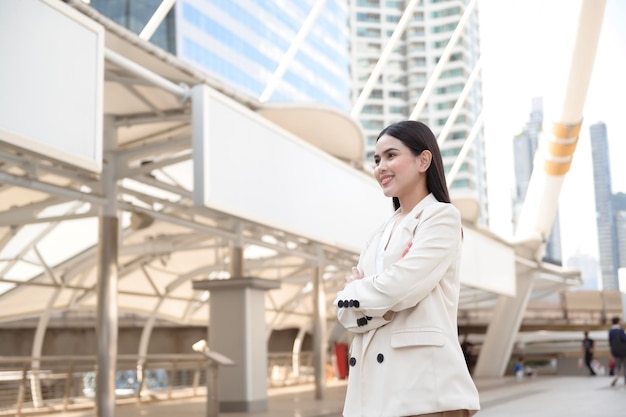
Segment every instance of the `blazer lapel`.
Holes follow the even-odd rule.
[[[385,269],[398,260],[406,248],[408,243],[411,242],[421,221],[421,215],[424,209],[434,202],[437,201],[433,195],[429,194],[416,205],[407,216],[406,220],[403,222],[402,227],[395,231],[391,238],[386,252],[384,258],[384,267]]]
[[[403,225],[401,229],[395,231],[390,241],[384,257],[384,269],[388,268],[393,262],[397,261],[399,257],[409,241],[411,241],[416,229],[421,222],[420,218],[424,208],[437,201],[433,195],[429,194],[412,209]],[[366,258],[372,263],[368,263],[373,269],[375,275],[379,273],[375,270],[376,258],[379,244],[386,226],[386,223],[374,234],[368,249],[370,252]],[[379,328],[377,328],[364,334],[362,344],[362,353],[364,356],[369,345],[373,336]],[[398,248],[399,244],[403,248]]]

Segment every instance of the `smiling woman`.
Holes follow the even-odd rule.
[[[381,417],[404,416],[471,416],[480,408],[478,393],[467,368],[457,335],[457,313],[460,288],[459,271],[462,241],[461,217],[457,209],[450,203],[440,150],[432,132],[425,124],[415,121],[404,121],[389,126],[380,133],[376,146],[374,175],[387,197],[391,197],[397,210],[388,221],[379,227],[363,246],[358,264],[347,278],[345,288],[338,292],[335,302],[339,322],[354,335],[349,361],[350,371],[344,410],[344,417],[376,416]]]

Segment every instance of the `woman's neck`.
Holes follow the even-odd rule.
[[[400,212],[403,216],[407,214],[420,202],[430,193],[426,190],[422,190],[424,191],[417,192],[411,195],[402,198],[398,198],[400,205]]]

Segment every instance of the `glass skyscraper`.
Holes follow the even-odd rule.
[[[603,290],[618,290],[618,285],[617,273],[618,267],[617,230],[615,220],[615,212],[613,208],[607,129],[604,123],[600,122],[589,126],[591,144],[593,169],[598,243]]]
[[[259,99],[309,17],[312,22],[293,56],[269,97],[268,101],[310,103],[329,105],[346,112],[351,107],[350,96],[348,8],[346,0],[326,0],[321,9],[315,10],[316,0],[178,0],[151,41],[244,94]],[[90,5],[138,34],[162,1],[159,0],[92,0]]]
[[[539,97],[532,99],[530,117],[522,131],[514,138],[513,145],[514,149],[515,189],[515,195],[513,201],[513,211],[514,223],[516,227],[519,219],[529,186],[534,166],[535,155],[538,145],[543,123],[544,116],[543,109],[543,99]],[[553,223],[549,238],[546,244],[543,260],[550,263],[559,265],[563,265],[562,254],[559,213],[557,209]]]

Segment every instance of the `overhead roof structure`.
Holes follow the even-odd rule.
[[[223,279],[229,276],[230,248],[235,240],[244,242],[245,270],[247,276],[282,280],[282,289],[268,294],[273,328],[301,327],[313,310],[306,296],[310,293],[311,271],[323,257],[330,289],[329,298],[356,259],[354,254],[224,213],[191,204],[193,183],[177,183],[174,176],[187,176],[190,182],[192,152],[190,102],[179,95],[192,85],[205,84],[255,111],[353,166],[359,164],[363,140],[359,127],[353,120],[331,109],[308,107],[281,107],[265,104],[231,90],[78,2],[73,2],[73,6],[106,28],[105,47],[104,116],[113,120],[117,133],[117,148],[105,158],[114,159],[118,172],[122,232],[119,254],[119,308],[121,312],[152,316],[183,324],[207,324],[207,294],[192,290],[191,281],[200,278]],[[44,312],[93,311],[96,303],[97,275],[98,212],[102,201],[100,176],[1,142],[0,195],[0,283],[1,321],[40,315]],[[294,120],[305,121],[311,116],[328,130],[299,130],[303,125],[289,124]],[[331,131],[337,134],[334,149],[327,140]]]
[[[104,116],[116,129],[117,147],[104,153],[105,163],[115,163],[119,183],[118,206],[122,214],[118,264],[118,305],[121,313],[161,319],[180,324],[206,325],[210,294],[192,289],[192,279],[229,279],[233,244],[244,244],[244,275],[281,281],[281,288],[267,293],[267,321],[271,329],[310,328],[313,311],[311,292],[315,268],[323,265],[328,317],[334,317],[333,298],[343,285],[345,276],[357,260],[357,253],[313,240],[218,210],[193,205],[191,122],[190,100],[185,96],[192,85],[204,84],[254,111],[277,125],[355,168],[359,168],[364,141],[359,126],[349,116],[321,107],[261,103],[224,85],[113,22],[79,1],[68,1],[72,7],[105,28]],[[67,315],[93,314],[97,300],[97,273],[98,215],[104,202],[100,175],[0,142],[0,322],[63,312]],[[533,297],[541,298],[580,283],[578,271],[566,271],[531,261],[528,267],[537,269],[538,282]],[[488,309],[495,304],[498,294],[483,288],[465,286],[461,292],[460,313]],[[464,213],[465,227],[485,236],[494,235],[472,223],[476,208],[460,198],[458,206]],[[518,262],[530,262],[520,254]]]

